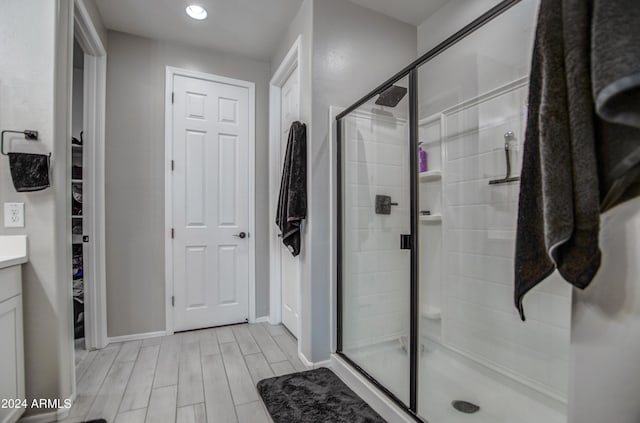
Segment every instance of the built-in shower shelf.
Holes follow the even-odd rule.
[[[441,309],[437,307],[431,306],[423,306],[425,307],[421,307],[420,313],[422,317],[431,320],[441,320]]]
[[[430,215],[423,215],[419,217],[420,221],[426,223],[440,223],[442,220],[442,215],[440,214],[432,214]]]
[[[419,173],[419,180],[423,182],[437,181],[441,179],[442,177],[442,172],[439,170],[434,170],[430,171],[424,172]]]

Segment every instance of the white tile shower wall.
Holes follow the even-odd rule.
[[[570,287],[554,275],[534,290],[525,298],[526,324],[520,321],[513,303],[513,265],[519,184],[510,184],[490,186],[488,180],[505,177],[506,171],[503,133],[515,131],[511,157],[513,175],[519,173],[525,116],[523,112],[527,93],[527,86],[515,86],[462,109],[445,112],[444,214],[443,341],[446,345],[555,397],[563,399],[567,397],[567,385],[570,314]]]
[[[343,281],[345,301],[343,330],[344,350],[376,344],[407,334],[409,325],[408,303],[409,293],[409,253],[399,249],[400,234],[409,232],[408,153],[407,149],[408,129],[406,120],[359,111],[345,119],[345,143],[344,196],[345,200],[344,243],[347,258],[343,263],[345,277]],[[389,195],[399,206],[393,206],[390,215],[375,215],[375,195]]]

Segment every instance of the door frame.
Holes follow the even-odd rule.
[[[278,236],[278,229],[275,224],[277,204],[279,195],[282,167],[281,166],[280,147],[282,130],[281,129],[281,95],[283,86],[293,72],[297,73],[299,86],[298,93],[298,103],[300,109],[301,105],[300,53],[301,47],[301,36],[298,36],[275,72],[270,82],[269,102],[270,100],[269,129],[269,229],[270,247],[269,251],[270,269],[270,294],[269,323],[274,324],[282,323],[282,283],[281,260],[281,242]],[[298,336],[300,338],[301,316],[301,310],[298,309]],[[301,267],[298,259],[298,279],[301,283]],[[301,306],[300,290],[299,286],[298,299],[298,308]]]
[[[83,1],[74,0],[74,24],[73,34],[84,52],[83,115],[84,132],[90,142],[83,146],[83,188],[84,204],[88,206],[83,214],[83,235],[89,236],[89,243],[84,244],[83,250],[89,253],[83,256],[83,263],[88,269],[85,287],[85,341],[87,349],[101,349],[107,346],[106,274],[105,213],[105,142],[107,53],[90,15]]]
[[[253,82],[234,79],[213,74],[188,70],[171,66],[166,66],[165,95],[165,229],[165,317],[166,335],[174,334],[174,308],[172,304],[172,298],[174,294],[173,261],[173,244],[171,234],[173,223],[173,197],[172,174],[173,144],[173,127],[172,114],[173,108],[172,97],[174,76],[181,76],[219,83],[238,86],[248,89],[249,101],[248,156],[249,208],[248,249],[249,253],[248,308],[248,318],[250,323],[255,323],[255,203],[255,86]]]

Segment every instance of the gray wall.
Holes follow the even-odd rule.
[[[312,135],[310,145],[310,195],[309,226],[311,242],[310,284],[308,292],[302,291],[308,296],[309,304],[303,301],[304,313],[310,313],[312,339],[309,345],[303,345],[303,353],[314,362],[328,359],[330,351],[330,283],[331,279],[330,268],[330,194],[329,177],[335,157],[329,157],[329,105],[347,107],[412,61],[416,58],[417,44],[416,27],[401,22],[343,0],[322,0],[314,2],[313,14],[312,103]]]
[[[166,65],[251,81],[256,84],[256,312],[256,317],[267,316],[269,307],[268,218],[268,90],[269,64],[236,56],[109,31],[108,46],[106,133],[106,209],[107,285],[107,305],[108,333],[109,337],[165,330],[164,179],[164,98]]]
[[[501,2],[503,0],[476,0],[472,1],[464,0],[449,0],[433,14],[418,26],[417,34],[418,38],[418,55],[422,55],[490,9]]]
[[[70,115],[66,107],[71,90],[70,70],[71,34],[71,2],[67,0],[50,1],[32,0],[0,0],[0,112],[0,129],[34,129],[39,131],[39,142],[28,143],[16,141],[11,150],[44,154],[52,152],[51,169],[52,188],[34,193],[16,193],[12,185],[7,158],[0,158],[0,202],[25,202],[25,228],[0,228],[0,235],[27,234],[29,262],[23,265],[23,306],[26,379],[26,395],[28,400],[39,398],[69,398],[73,371],[70,256],[69,190],[66,183],[69,149],[67,141],[70,130]],[[26,414],[39,414],[50,410],[29,409]]]

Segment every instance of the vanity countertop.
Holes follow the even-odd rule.
[[[27,250],[27,235],[18,235],[16,236],[0,236],[0,269],[24,263],[28,261]]]

